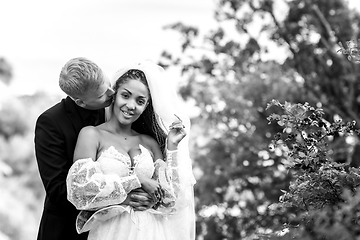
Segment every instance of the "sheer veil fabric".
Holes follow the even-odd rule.
[[[174,79],[171,79],[162,67],[148,60],[146,60],[133,64],[129,65],[117,71],[114,75],[111,80],[113,87],[115,84],[116,80],[130,69],[137,69],[143,71],[146,77],[149,86],[152,102],[156,116],[160,125],[166,133],[168,133],[170,124],[177,120],[176,115],[180,118],[185,126],[185,130],[187,131],[187,136],[178,144],[178,166],[181,186],[183,186],[179,194],[179,198],[176,204],[177,213],[173,215],[169,216],[170,224],[173,228],[177,238],[183,240],[191,240],[195,239],[195,217],[194,200],[193,187],[196,182],[192,170],[192,162],[189,153],[189,148],[190,120],[186,113],[186,109],[180,99],[175,89]],[[109,109],[107,119],[110,119],[110,107]]]

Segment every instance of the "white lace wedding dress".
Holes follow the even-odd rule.
[[[184,208],[187,204],[186,198],[180,197],[184,194],[178,194],[182,191],[177,170],[177,162],[175,157],[173,161],[167,161],[166,164],[159,159],[154,164],[152,156],[146,148],[140,145],[141,153],[134,158],[134,169],[131,168],[131,160],[129,156],[122,154],[113,147],[107,148],[95,162],[89,158],[76,161],[70,169],[67,180],[68,199],[81,211],[77,218],[76,225],[78,233],[90,231],[88,239],[93,240],[170,240],[175,239],[178,234],[173,232],[169,218],[174,213]],[[135,211],[129,206],[118,205],[125,200],[129,192],[134,189],[140,187],[140,183],[135,174],[140,172],[151,178],[155,174],[163,189],[166,189],[166,195],[163,201],[167,207],[161,205],[157,210],[151,209],[144,211]],[[182,230],[178,229],[180,235]]]

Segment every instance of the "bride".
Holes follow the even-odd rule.
[[[188,139],[185,129],[190,129],[190,121],[183,112],[176,98],[176,94],[165,75],[161,67],[149,61],[145,61],[120,70],[115,74],[113,87],[116,92],[113,103],[110,107],[110,114],[108,121],[96,127],[89,126],[82,129],[79,135],[74,155],[75,161],[68,174],[67,181],[68,200],[81,211],[77,218],[76,227],[78,233],[89,231],[88,239],[131,240],[169,240],[173,239],[190,240],[195,239],[195,220],[193,187],[195,180],[192,174],[191,162],[188,150]],[[138,188],[142,188],[149,193],[156,203],[153,208],[143,211],[136,211],[127,204],[129,192]]]

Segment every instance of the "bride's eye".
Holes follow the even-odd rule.
[[[141,105],[145,104],[145,101],[141,100],[137,102],[139,103],[137,104]]]

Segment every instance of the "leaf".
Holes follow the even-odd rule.
[[[308,166],[309,165],[309,161],[310,160],[306,159],[304,161],[305,166]]]
[[[306,157],[306,154],[302,152],[298,152],[299,157],[303,157],[302,158]]]

